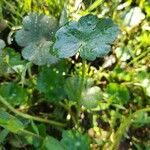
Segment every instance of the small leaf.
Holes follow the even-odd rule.
[[[56,139],[50,136],[48,136],[44,139],[43,144],[41,148],[41,150],[67,150],[63,148],[65,147]]]
[[[78,22],[73,21],[60,28],[56,33],[56,41],[54,45],[54,49],[56,56],[57,54],[59,58],[67,58],[74,55],[75,54],[79,51],[80,55],[83,59],[93,60],[97,58],[98,57],[104,57],[110,50],[110,46],[115,39],[118,33],[118,27],[113,23],[111,19],[101,19],[97,18],[97,16],[90,14],[80,18]]]
[[[82,92],[81,103],[82,105],[89,109],[94,108],[98,105],[98,101],[102,99],[102,93],[101,89],[97,86],[92,86],[94,87],[88,88]]]
[[[7,136],[9,133],[10,132],[6,129],[2,129],[4,130],[0,131],[0,144],[2,144],[5,140]]]
[[[20,70],[21,71],[25,63],[25,61],[21,60],[21,55],[13,50],[14,49],[8,48],[3,49],[5,50],[0,51],[0,76],[2,75],[6,75],[12,73],[14,73],[14,69],[15,71],[19,71]]]
[[[67,78],[66,82],[65,83],[64,88],[69,100],[73,101],[77,101],[79,98],[80,90],[79,92],[81,79],[79,77],[75,76],[73,77],[71,77]]]
[[[63,87],[64,83],[64,76],[62,75],[63,71],[56,67],[58,66],[53,66],[55,67],[43,67],[38,76],[37,81],[37,88],[40,92],[45,94],[46,99],[51,100],[49,101],[53,101],[63,99],[64,95],[64,91]]]
[[[0,85],[0,92],[1,96],[5,98],[9,103],[15,106],[19,105],[23,103],[27,100],[28,97],[26,91],[21,87],[17,84],[13,83],[9,82],[11,83],[5,83]]]
[[[101,89],[97,86],[93,86],[93,80],[91,79],[87,79],[84,81],[84,85],[82,90],[82,94],[80,90],[79,91],[81,84],[80,86],[81,82],[81,78],[77,76],[73,76],[75,77],[69,77],[66,81],[64,87],[64,88],[69,100],[77,102],[80,98],[80,104],[84,106],[89,109],[96,107],[98,103],[99,102],[97,101],[102,99],[102,93]],[[81,95],[81,100],[80,97],[80,93]]]
[[[4,111],[0,110],[0,126],[1,126],[9,130],[10,132],[17,133],[22,130],[24,129],[24,127],[21,121],[16,118],[13,116]]]
[[[88,136],[87,135],[83,135],[78,132],[69,130],[67,131],[63,131],[61,143],[64,145],[66,150],[90,150],[90,140]]]
[[[133,119],[132,124],[133,126],[137,128],[138,127],[142,126],[146,124],[149,124],[150,122],[150,118],[147,113],[142,112],[138,114],[139,115],[134,118],[136,119]]]
[[[39,135],[43,136],[41,137],[46,137],[47,133],[46,129],[46,125],[42,124],[38,124],[40,125],[37,125],[39,133]]]
[[[112,101],[114,103],[121,104],[125,104],[129,101],[130,97],[129,91],[128,90],[126,86],[124,85],[120,85],[116,83],[109,83],[107,86],[106,91],[109,97]]]
[[[52,44],[51,39],[51,34],[55,29],[57,26],[57,21],[54,17],[50,17],[42,14],[35,13],[31,13],[23,19],[23,27],[21,30],[17,31],[15,38],[16,38],[16,41],[20,46],[25,47],[22,51],[22,54],[24,58],[38,65],[43,65],[56,63],[58,60],[56,57],[52,56],[50,52],[50,48]]]
[[[37,125],[32,121],[31,120],[31,125],[34,132],[38,135],[39,135],[39,131]]]

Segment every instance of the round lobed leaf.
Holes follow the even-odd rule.
[[[57,58],[50,53],[50,48],[52,44],[52,43],[50,40],[51,36],[50,36],[57,26],[57,21],[54,17],[50,17],[42,14],[34,13],[29,14],[31,15],[26,16],[23,20],[23,28],[17,32],[15,37],[16,41],[20,46],[25,47],[22,51],[22,54],[24,58],[34,63],[35,64],[39,65],[52,64],[57,62],[58,60],[58,58]]]
[[[44,42],[36,43],[32,43],[25,47],[22,52],[23,57],[28,60],[34,63],[35,64],[39,65],[52,64],[56,63],[58,60],[55,56],[51,55],[50,51],[50,47],[52,43],[53,42],[47,41],[42,41]]]
[[[46,98],[46,100],[51,101],[58,101],[63,99],[65,94],[64,93],[63,85],[65,80],[64,75],[63,77],[62,72],[60,69],[59,71],[57,67],[56,64],[54,68],[54,66],[48,67],[43,67],[39,74],[38,73],[37,80],[37,88],[41,94],[42,92]],[[61,67],[63,67],[62,64]],[[60,63],[59,64],[60,66]]]
[[[90,139],[88,136],[89,135],[79,133],[79,132],[71,130],[64,130],[62,134],[62,137],[61,142],[65,147],[66,150],[90,150],[90,144],[91,140]]]
[[[46,150],[54,150],[52,149],[59,150],[65,150],[64,146],[62,146],[64,145],[60,143],[62,142],[60,142],[56,139],[50,136],[48,136],[44,139],[41,149]]]
[[[52,17],[37,13],[34,12],[34,13],[29,14],[28,16],[24,17],[22,24],[23,24],[23,28],[17,32],[15,37],[18,44],[23,47],[27,46],[31,43],[43,41],[44,39],[46,40],[50,40],[50,35],[53,30],[57,27],[57,20],[53,17]]]
[[[22,104],[27,101],[28,97],[26,90],[21,87],[17,84],[12,82],[8,83],[5,83],[0,85],[0,92],[1,96],[5,98],[8,102],[14,106],[17,106]]]
[[[82,105],[89,109],[91,109],[97,107],[98,103],[98,101],[102,99],[102,93],[101,89],[97,86],[92,86],[94,87],[88,88],[84,91],[82,92],[81,103]]]
[[[104,18],[99,19],[97,16],[90,14],[80,18],[78,22],[73,21],[60,28],[56,33],[56,41],[54,45],[55,54],[60,58],[67,58],[74,55],[75,54],[79,51],[80,55],[83,59],[94,60],[98,57],[104,57],[110,50],[110,46],[115,39],[118,33],[118,29],[117,25],[115,25],[111,19],[102,19]]]

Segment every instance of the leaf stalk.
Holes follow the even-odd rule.
[[[61,127],[65,127],[66,125],[66,124],[51,120],[49,120],[42,118],[34,116],[20,112],[14,108],[0,95],[0,102],[11,111],[15,114],[24,118],[31,120],[40,122],[45,123],[52,125]]]

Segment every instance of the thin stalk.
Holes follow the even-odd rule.
[[[29,131],[23,129],[19,131],[23,133],[31,136],[42,140],[43,139],[45,139],[39,135],[33,133]]]
[[[105,1],[103,0],[98,0],[96,1],[92,4],[90,6],[86,11],[86,12],[90,12],[95,9],[99,6]]]
[[[86,64],[86,60],[82,60],[82,74],[80,82],[80,86],[79,89],[76,90],[79,90],[78,101],[77,99],[78,104],[77,102],[77,108],[76,106],[77,110],[77,120],[76,118],[77,122],[76,120],[77,124],[77,128],[79,128],[79,122],[80,110],[81,108],[80,107],[82,95],[83,88],[84,88],[85,74]]]
[[[17,115],[30,120],[41,122],[49,124],[56,126],[65,127],[65,124],[63,123],[57,122],[52,120],[48,120],[43,118],[38,117],[29,115],[24,113],[20,112],[14,108],[0,95],[0,102],[11,111],[15,114],[17,114]]]
[[[59,106],[60,105],[65,109],[66,109],[71,116],[72,120],[75,126],[77,123],[77,122],[74,116],[75,116],[73,112],[71,110],[70,106],[67,106],[61,102],[59,102]]]
[[[124,120],[121,124],[114,137],[115,140],[110,149],[112,150],[116,150],[118,147],[122,137],[123,137],[123,135],[126,131],[126,130],[132,122],[135,116],[137,116],[139,113],[146,112],[150,111],[150,107],[149,107],[147,108],[146,108],[138,110],[130,115],[125,119]]]
[[[85,75],[86,64],[86,60],[83,60],[82,63],[82,73],[80,85],[79,91],[80,89],[79,94],[80,92],[78,102],[80,104],[81,99],[82,95],[82,92],[84,87]]]
[[[150,49],[146,50],[148,51],[145,51],[138,56],[133,59],[133,60],[128,63],[128,66],[138,61],[143,57],[147,55],[148,55],[148,54],[150,51]]]

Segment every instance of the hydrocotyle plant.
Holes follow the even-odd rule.
[[[72,21],[68,23],[64,26],[59,29],[56,33],[56,41],[54,45],[54,51],[56,55],[60,58],[67,58],[72,56],[79,52],[81,57],[84,59],[90,60],[94,60],[98,57],[104,57],[110,50],[111,46],[110,46],[115,39],[118,33],[118,29],[117,25],[115,25],[111,19],[107,19],[99,18],[94,15],[90,14],[80,18],[78,22],[74,21]]]
[[[53,47],[53,53],[58,57],[53,56],[51,52],[51,47],[53,43],[52,40],[52,35],[57,26],[57,22],[55,18],[47,16],[42,14],[36,13],[31,13],[23,19],[23,26],[21,30],[17,31],[15,38],[18,44],[23,47],[22,54],[24,58],[38,65],[42,65],[51,64],[57,62],[58,58],[67,58],[72,56],[79,52],[81,57],[88,60],[94,60],[98,57],[103,57],[108,54],[110,50],[112,42],[114,41],[118,33],[118,26],[114,24],[112,20],[110,19],[99,18],[96,16],[91,14],[81,17],[78,22],[74,21],[70,21],[59,29],[55,34],[56,40]]]
[[[56,29],[57,25],[57,21],[56,18],[48,16],[34,12],[25,17],[24,18],[22,24],[23,22],[23,26],[21,30],[17,31],[15,38],[17,43],[22,47],[24,47],[22,51],[22,54],[23,58],[28,60],[37,65],[47,65],[55,63],[59,60],[58,59],[50,54],[50,47],[51,47],[53,43],[51,39],[52,37],[52,32]]]
[[[103,57],[108,54],[111,48],[111,45],[115,39],[118,33],[118,26],[114,24],[112,20],[108,18],[107,19],[103,18],[99,18],[95,15],[89,14],[80,18],[79,21],[71,21],[66,24],[56,31],[55,36],[55,42],[53,39],[53,33],[56,29],[57,25],[57,22],[55,18],[40,14],[36,13],[31,13],[23,19],[23,28],[16,33],[16,41],[20,46],[24,47],[22,51],[22,56],[26,59],[37,65],[47,65],[55,63],[60,59],[64,58],[68,58],[74,55],[78,52],[83,60],[82,69],[82,77],[77,78],[79,81],[79,92],[76,92],[75,98],[78,105],[83,104],[81,101],[84,101],[84,105],[86,106],[86,99],[88,104],[91,101],[87,98],[89,95],[85,94],[85,93],[90,91],[90,97],[92,98],[93,104],[88,105],[88,108],[96,106],[96,101],[93,99],[99,99],[101,96],[100,92],[95,92],[95,89],[91,91],[91,90],[84,87],[85,69],[85,64],[86,64],[85,60],[93,61],[98,57]],[[101,91],[99,87],[95,87],[97,91]],[[69,85],[69,89],[74,89],[71,87],[75,85]],[[69,79],[71,82],[70,83],[74,80],[75,79]],[[72,93],[72,91],[68,90],[70,91],[66,93]],[[70,97],[70,95],[66,94]]]
[[[65,93],[68,97],[69,100],[75,101],[75,107],[76,111],[75,116],[73,120],[75,128],[79,129],[80,125],[79,121],[81,105],[87,109],[91,109],[96,107],[98,102],[102,96],[100,87],[93,85],[92,83],[85,79],[86,60],[92,61],[99,57],[103,57],[108,54],[111,48],[111,45],[115,39],[118,33],[118,26],[114,24],[111,19],[98,18],[97,16],[90,14],[82,17],[77,21],[71,21],[66,24],[56,31],[57,27],[57,20],[52,17],[37,13],[31,13],[23,19],[23,24],[22,29],[16,32],[15,39],[19,46],[23,47],[22,52],[23,58],[39,66],[44,65],[49,65],[55,63],[59,60],[64,58],[68,58],[78,53],[83,60],[82,69],[82,76],[74,76],[66,79],[64,84],[66,88]],[[0,94],[0,100],[3,105],[7,107],[10,111],[19,116],[29,120],[33,122],[34,121],[51,124],[52,125],[61,127],[65,127],[67,123],[56,122],[58,121],[49,120],[39,117],[29,115],[21,112],[13,108],[10,103],[17,96],[22,97],[26,100],[28,98],[26,92],[27,91],[22,90],[22,87],[16,85],[16,83],[9,84],[4,84],[1,87],[2,96]],[[52,70],[47,70],[47,66],[44,71],[42,71],[37,79],[37,88],[40,92],[45,94],[49,97],[50,91],[55,97],[55,93],[51,90],[57,86],[53,86],[48,91],[49,84],[42,85],[42,82],[46,82],[49,77],[51,81]],[[17,130],[12,129],[9,122],[4,122],[3,126],[10,131],[16,133],[22,132],[27,133],[35,137],[42,139],[39,135],[28,132],[24,129],[24,126],[8,114],[7,113],[7,118],[12,120],[15,124],[19,124]],[[71,131],[69,132],[63,132],[63,140],[61,141],[60,148],[62,143],[66,147],[73,144],[68,144],[68,139],[64,137],[70,138],[71,136],[74,141],[78,141],[80,134],[76,134]],[[44,149],[46,145],[52,144],[55,146],[58,142],[54,139],[48,136],[46,137],[41,148]],[[21,96],[16,94],[16,96],[9,99],[7,97],[7,93],[9,93],[11,88],[16,88],[20,92]],[[83,145],[87,140],[86,149],[90,149],[90,142],[86,136],[79,141],[81,142],[77,146]],[[18,97],[17,102],[13,103],[14,107],[20,105],[22,102]],[[73,116],[71,110],[71,105],[69,109],[71,116]],[[9,101],[7,102],[3,97],[6,97]],[[66,104],[58,103],[63,106]],[[58,85],[58,91],[61,89]],[[7,91],[3,90],[7,88]],[[2,45],[3,50],[4,45]],[[59,79],[59,75],[58,78],[54,79]],[[76,84],[77,86],[73,85]]]
[[[55,55],[59,58],[68,58],[74,55],[78,52],[83,60],[82,67],[82,77],[76,78],[79,80],[74,82],[74,79],[69,79],[68,84],[67,82],[68,92],[67,90],[68,96],[72,98],[71,99],[77,98],[76,99],[78,105],[83,105],[88,108],[92,108],[96,106],[96,102],[101,96],[101,91],[99,87],[93,87],[93,89],[87,88],[89,89],[85,89],[85,64],[86,64],[85,60],[89,60],[92,61],[96,59],[98,57],[103,57],[108,54],[110,50],[112,42],[114,41],[118,33],[118,26],[114,24],[112,20],[110,19],[99,18],[96,16],[91,14],[87,14],[89,15],[84,16],[79,19],[79,21],[71,21],[66,24],[57,31],[55,35],[56,39],[56,40],[53,47],[53,51]],[[76,93],[76,95],[72,97],[73,96],[69,93],[73,93],[69,89],[73,89],[79,92],[74,92],[73,95]],[[73,83],[77,84],[79,82],[78,87],[74,85],[72,85]],[[79,90],[75,89],[73,87],[77,87]],[[91,94],[86,94],[88,92]]]

